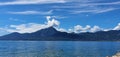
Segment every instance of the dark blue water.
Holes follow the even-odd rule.
[[[114,55],[117,51],[120,51],[120,42],[89,42],[73,41],[0,41],[0,57],[103,57],[110,56]]]

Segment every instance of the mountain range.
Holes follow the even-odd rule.
[[[0,36],[0,40],[12,40],[12,41],[16,40],[31,41],[120,41],[120,30],[116,30],[104,31],[100,31],[93,33],[88,32],[84,33],[70,33],[57,31],[55,28],[51,27],[47,28],[40,30],[36,32],[30,33],[25,33],[23,34],[15,32],[13,33],[2,36]]]

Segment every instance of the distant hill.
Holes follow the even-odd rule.
[[[6,35],[0,37],[0,40],[26,40],[24,41],[28,40],[32,41],[30,40],[35,41],[120,41],[120,31],[118,30],[114,30],[108,31],[104,32],[106,31],[101,31],[93,33],[88,32],[84,33],[78,33],[80,34],[72,33],[62,32],[58,31],[54,28],[52,27],[48,27],[50,28],[43,29],[36,32],[30,33],[26,33],[22,34],[18,33],[17,32]]]

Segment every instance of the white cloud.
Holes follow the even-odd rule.
[[[84,27],[80,25],[76,25],[76,26],[73,27],[75,28],[71,28],[67,30],[68,29],[60,28],[56,28],[58,31],[70,33],[75,32],[73,33],[78,33],[91,32],[93,33],[99,31],[109,31],[107,29],[103,29],[98,26],[94,26],[92,27],[89,25],[87,25]]]
[[[47,15],[51,15],[53,11],[54,10],[51,10],[46,12],[40,11],[27,11],[15,12],[8,12],[6,13],[13,14],[20,14],[27,15],[34,14]]]
[[[83,10],[79,9],[81,10],[72,11],[71,13],[73,14],[86,13],[102,13],[112,11],[118,9],[116,8],[109,8],[99,9],[100,8],[96,9]]]
[[[56,3],[65,3],[67,1],[63,0],[13,0],[15,1],[4,2],[0,2],[0,5],[21,5],[24,4],[22,5],[27,4],[43,4]]]
[[[30,33],[35,32],[39,30],[47,28],[53,26],[51,27],[55,27],[56,30],[63,32],[72,33],[73,32],[77,33],[90,32],[95,33],[93,32],[102,31],[117,30],[120,30],[120,23],[114,28],[112,29],[108,28],[110,29],[105,29],[98,27],[100,26],[95,26],[91,27],[90,25],[87,25],[84,27],[80,25],[77,25],[72,28],[68,29],[63,28],[59,28],[60,22],[56,20],[50,16],[46,16],[47,22],[43,24],[31,23],[26,24],[14,25],[10,25],[9,27],[5,28],[0,28],[0,30],[6,31],[9,32],[13,32],[26,33]]]
[[[89,31],[91,27],[90,25],[86,25],[86,27],[83,27],[79,25],[75,25],[77,26],[74,26],[74,32],[77,33],[85,32],[89,32]]]
[[[5,30],[7,29],[1,28],[0,28],[0,36],[5,35],[11,33]]]
[[[79,32],[83,30],[82,26],[78,25],[74,26],[74,32],[79,33],[81,33]]]
[[[13,0],[15,1],[4,2],[0,2],[1,7],[3,5],[20,5],[24,4],[22,5],[27,4],[42,4],[57,3],[65,3],[61,5],[62,4],[53,5],[51,6],[47,6],[50,7],[52,9],[63,9],[63,10],[73,14],[74,12],[74,14],[87,13],[102,13],[112,11],[118,9],[120,9],[120,7],[117,7],[120,5],[120,1],[106,2],[104,0],[98,1],[100,0]],[[17,14],[29,14],[27,13],[32,14],[43,14],[41,15],[52,14],[48,12],[48,13],[41,12],[37,11],[24,11],[22,12],[10,12],[8,13]],[[65,8],[71,8],[69,9],[65,10],[67,9]],[[100,2],[103,1],[105,2]]]
[[[66,29],[62,28],[55,28],[59,31],[64,32],[68,32]]]
[[[64,32],[71,33],[72,32],[79,33],[86,32],[90,32],[88,31],[92,28],[91,27],[90,25],[86,25],[86,27],[83,27],[79,25],[74,26],[74,29],[71,29],[73,28],[66,30],[68,29],[60,28],[59,29],[60,22],[56,20],[50,16],[46,16],[47,22],[46,22],[43,24],[31,23],[25,24],[15,25],[11,25],[7,28],[3,29],[9,32],[13,32],[26,33],[30,33],[35,32],[39,30],[53,26],[54,27],[59,31]]]
[[[31,33],[39,30],[53,26],[54,27],[59,26],[60,23],[58,23],[60,22],[56,20],[51,18],[50,16],[45,17],[47,18],[47,23],[43,24],[31,23],[26,24],[14,25],[10,25],[10,27],[4,30],[7,30],[9,32],[13,32],[26,33]],[[51,19],[51,20],[50,21],[50,19]]]
[[[102,13],[112,11],[118,9],[116,8],[105,8],[107,9],[98,10],[93,13]]]
[[[95,32],[103,30],[98,26],[95,26],[89,30],[91,31],[89,32]]]
[[[57,31],[70,33],[74,32],[74,30],[72,29],[68,29],[68,30],[64,28],[59,28],[57,27],[55,28]]]
[[[109,31],[113,29],[109,28],[107,29],[102,30],[104,31]]]
[[[84,27],[80,25],[77,25],[72,28],[68,29],[63,28],[59,28],[60,22],[56,20],[50,16],[46,16],[47,22],[43,24],[31,23],[26,24],[14,25],[10,25],[8,28],[8,26],[5,28],[0,28],[0,30],[10,32],[10,33],[13,32],[25,33],[29,33],[36,32],[36,31],[50,27],[51,27],[51,26],[56,28],[56,30],[63,32],[72,33],[73,32],[77,33],[90,32],[95,33],[93,32],[102,31],[116,30],[120,30],[120,22],[115,28],[111,29],[104,29],[98,26],[94,26],[92,27],[89,25],[87,25]]]
[[[87,26],[83,29],[86,30],[88,30],[92,27],[89,25],[85,25]]]
[[[91,1],[87,0],[82,1],[84,0],[76,0],[78,1],[74,0],[73,3],[69,3],[61,5],[56,6],[58,5],[53,6],[53,8],[62,9],[63,9],[64,12],[65,11],[67,11],[72,14],[76,14],[87,13],[102,13],[112,11],[119,9],[120,9],[119,4],[120,6],[120,1],[112,1],[114,2],[101,0],[100,1],[96,0],[89,0]],[[66,9],[68,10],[64,10],[65,9]],[[104,2],[103,3],[103,1],[104,1]]]
[[[73,29],[69,28],[71,29],[68,29],[68,33],[70,33],[74,32]]]
[[[93,6],[105,5],[120,5],[120,1],[114,1],[116,2],[112,2],[102,3],[89,3],[85,5],[90,5],[88,6],[93,5],[91,6],[95,5]]]
[[[103,29],[98,26],[94,26],[92,27],[89,25],[87,25],[84,27],[80,25],[76,25],[75,27],[74,25],[74,28],[67,31],[70,32],[81,33],[88,32],[92,32],[93,33],[99,31],[105,31],[103,30],[108,31],[105,29]]]
[[[59,19],[63,19],[68,17],[62,16],[51,16],[51,17]]]
[[[88,0],[90,1],[86,0],[82,1],[84,0],[75,0],[70,2],[74,2],[72,4],[70,3],[66,4],[68,5],[64,4],[61,6],[53,6],[56,8],[77,8],[86,7],[90,8],[88,7],[101,6],[108,6],[115,5],[113,6],[120,5],[120,1],[116,1],[110,2],[111,1],[107,2],[104,0],[104,2],[96,0]]]
[[[49,16],[46,17],[48,22],[46,24],[49,26],[59,26],[60,22],[54,19],[54,18],[51,20],[50,21],[51,17]]]
[[[118,25],[114,28],[112,29],[115,30],[120,30],[120,23],[118,23]]]
[[[10,25],[10,28],[15,28],[13,29],[7,29],[8,32],[13,32],[26,33],[31,33],[39,30],[42,29],[46,28],[48,26],[45,25],[33,23],[30,23],[28,24],[15,25]]]
[[[14,18],[9,18],[10,21],[22,22],[26,22],[25,21]]]

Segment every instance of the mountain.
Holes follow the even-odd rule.
[[[58,31],[54,28],[52,27],[48,27],[50,28],[47,28],[40,30],[36,32],[30,33],[26,33],[22,34],[18,33],[17,32],[6,35],[0,37],[0,40],[28,40],[32,41],[30,40],[35,41],[120,41],[120,31],[118,30],[105,31],[101,31],[93,33],[88,32],[84,33],[78,33],[80,34],[72,33],[62,32]]]

